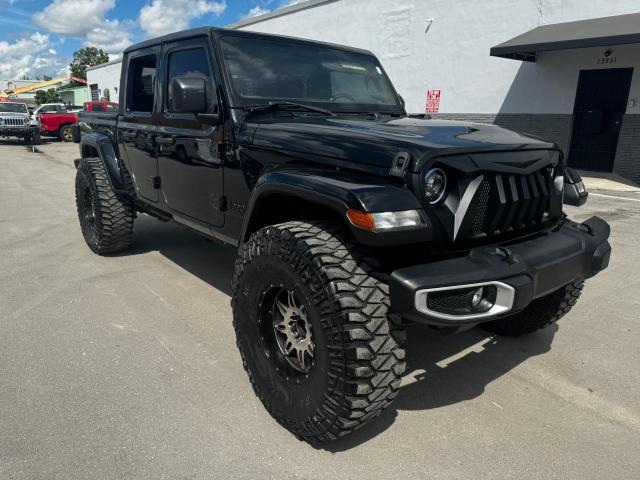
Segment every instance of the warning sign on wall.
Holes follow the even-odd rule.
[[[427,92],[426,113],[435,113],[439,112],[439,107],[441,92],[440,90],[428,90]]]

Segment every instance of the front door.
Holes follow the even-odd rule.
[[[131,175],[138,194],[145,199],[152,202],[159,202],[159,184],[157,168],[157,154],[154,139],[156,131],[157,115],[157,108],[156,103],[158,99],[156,81],[156,74],[158,62],[160,55],[160,46],[139,51],[130,57],[128,62],[125,107],[124,117],[120,118],[118,124],[118,138],[121,143],[126,154],[127,166]]]
[[[574,119],[570,149],[568,159],[569,165],[578,169],[611,172],[613,167],[621,124],[626,108],[633,70],[633,68],[618,68],[614,69],[580,70],[574,109]]]
[[[163,63],[166,67],[163,77],[163,108],[160,116],[156,140],[159,144],[158,165],[164,199],[171,210],[212,226],[222,226],[224,222],[224,212],[222,162],[218,153],[218,147],[223,141],[223,124],[211,125],[201,122],[196,114],[175,112],[173,104],[171,83],[176,78],[193,77],[202,78],[205,82],[207,105],[207,111],[202,113],[219,113],[220,109],[216,92],[215,67],[209,43],[205,37],[165,45],[163,56]]]

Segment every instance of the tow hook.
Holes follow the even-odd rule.
[[[518,263],[518,260],[510,249],[506,247],[498,246],[493,249],[488,254],[496,255],[500,256],[505,262],[511,265]]]

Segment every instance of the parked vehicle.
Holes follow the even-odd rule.
[[[37,123],[32,123],[26,104],[17,102],[0,102],[0,136],[7,137],[11,136],[21,138],[26,143],[39,143],[40,139],[40,129]]]
[[[42,104],[34,108],[31,114],[33,118],[37,118],[38,115],[44,113],[52,113],[67,112],[68,108],[64,103],[45,103],[47,104]]]
[[[70,142],[73,141],[73,133],[72,128],[77,122],[77,113],[44,113],[39,115],[40,128],[42,135],[49,136],[55,136],[66,142]]]
[[[257,396],[278,422],[302,439],[320,442],[346,435],[382,413],[396,397],[405,367],[405,324],[412,321],[451,333],[478,324],[492,332],[514,336],[527,334],[556,322],[574,306],[586,280],[607,267],[610,253],[608,224],[595,216],[581,224],[570,221],[562,211],[563,200],[577,206],[587,199],[581,180],[569,172],[557,145],[490,125],[409,116],[377,57],[365,50],[243,31],[203,28],[177,33],[131,46],[124,51],[119,111],[115,113],[80,112],[80,159],[77,163],[76,198],[81,231],[89,248],[101,255],[126,250],[132,243],[136,211],[176,222],[200,234],[238,247],[232,290],[233,323],[242,360]]]
[[[91,102],[85,102],[83,105],[83,111],[106,112],[116,112],[120,109],[117,103],[102,101],[93,101]]]

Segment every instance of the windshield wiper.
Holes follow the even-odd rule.
[[[289,111],[307,111],[319,113],[326,115],[332,116],[335,114],[329,110],[318,107],[292,102],[283,101],[276,102],[270,102],[263,104],[244,106],[243,110],[251,113],[266,112],[278,110]]]

